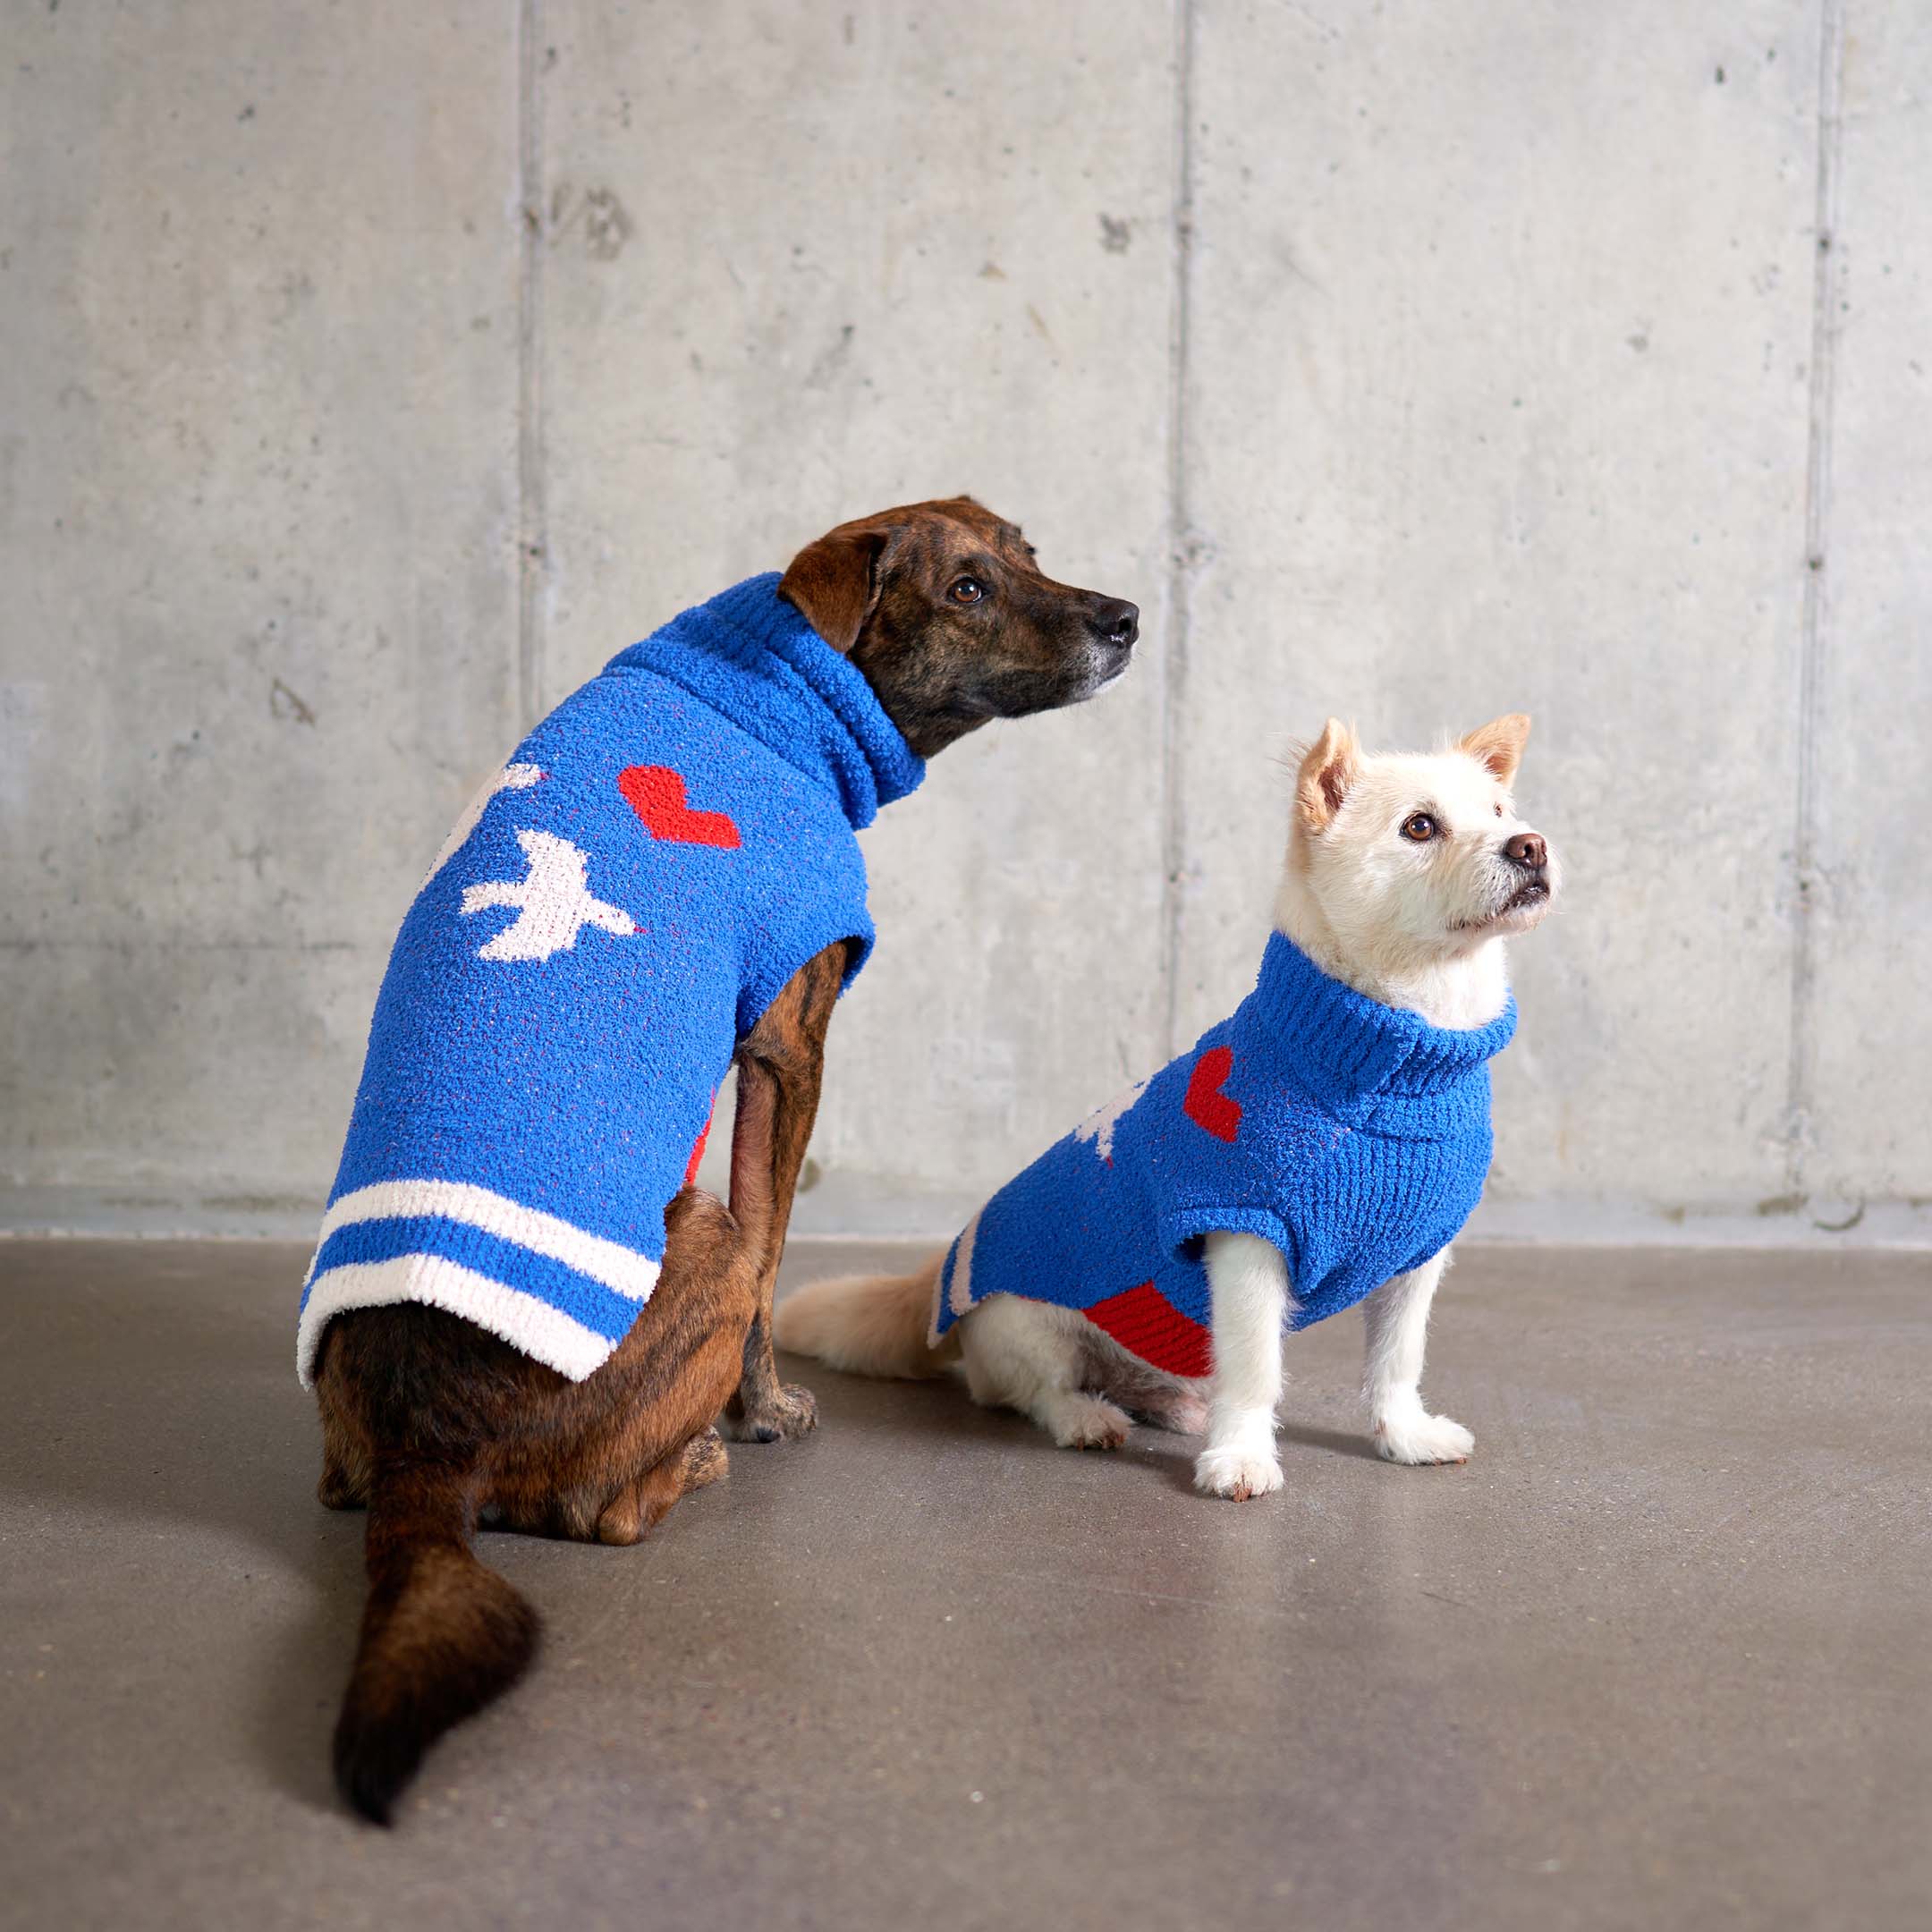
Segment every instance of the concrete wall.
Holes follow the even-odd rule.
[[[1503,1067],[1494,1226],[1728,1230],[1923,1232],[1932,1179],[1928,717],[1932,582],[1913,555],[1931,485],[1932,19],[1908,0],[1751,0],[1710,15],[1658,0],[1598,11],[1504,0],[866,4],[241,5],[14,10],[0,81],[0,1097],[13,1222],[305,1217],[330,1175],[385,950],[428,854],[524,721],[671,612],[879,503],[965,487],[1025,521],[1055,572],[1139,598],[1148,642],[1133,677],[1091,708],[970,740],[868,837],[885,945],[842,1016],[803,1225],[934,1224],[1231,1005],[1253,973],[1284,820],[1280,751],[1333,709],[1395,743],[1522,707],[1538,721],[1521,794],[1571,860],[1570,908],[1518,953],[1524,1031]]]

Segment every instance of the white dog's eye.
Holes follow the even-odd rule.
[[[1412,843],[1426,843],[1436,837],[1439,832],[1437,822],[1430,814],[1417,811],[1406,818],[1401,827],[1402,835]]]

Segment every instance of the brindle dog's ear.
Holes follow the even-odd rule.
[[[883,566],[898,532],[893,525],[843,525],[805,547],[792,559],[778,587],[779,595],[791,601],[827,643],[843,654],[851,651],[877,601],[883,580]]]

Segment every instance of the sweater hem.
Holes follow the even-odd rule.
[[[311,1283],[299,1318],[296,1368],[302,1386],[312,1389],[317,1358],[327,1325],[335,1316],[358,1309],[414,1302],[434,1306],[473,1322],[573,1381],[583,1381],[606,1360],[617,1343],[540,1298],[436,1253],[414,1252],[372,1262],[350,1262],[329,1269]]]
[[[1162,1215],[1157,1227],[1163,1250],[1174,1259],[1191,1260],[1194,1257],[1187,1251],[1210,1233],[1242,1233],[1259,1238],[1275,1247],[1288,1262],[1292,1282],[1294,1260],[1294,1243],[1285,1223],[1272,1210],[1253,1204],[1224,1208],[1190,1208]]]
[[[741,997],[737,1013],[738,1040],[747,1038],[767,1011],[801,969],[833,944],[845,942],[855,949],[844,970],[840,986],[840,996],[847,992],[869,958],[876,943],[876,933],[869,931],[854,932],[842,920],[831,919],[821,928],[807,927],[801,930],[807,936],[775,954],[775,968],[747,983]]]
[[[657,1259],[474,1183],[428,1176],[369,1183],[338,1196],[325,1215],[299,1318],[297,1375],[310,1386],[314,1359],[328,1319],[346,1309],[421,1301],[465,1317],[576,1381],[593,1372],[622,1338],[655,1288],[661,1265]]]

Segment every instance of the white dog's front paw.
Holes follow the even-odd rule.
[[[1237,1446],[1208,1447],[1196,1459],[1194,1486],[1204,1493],[1235,1500],[1246,1500],[1279,1490],[1284,1482],[1282,1469],[1272,1450]]]
[[[1377,1450],[1384,1459],[1407,1466],[1466,1462],[1474,1447],[1474,1437],[1467,1428],[1447,1417],[1431,1416],[1419,1410],[1412,1415],[1384,1419],[1377,1423],[1374,1433]]]

